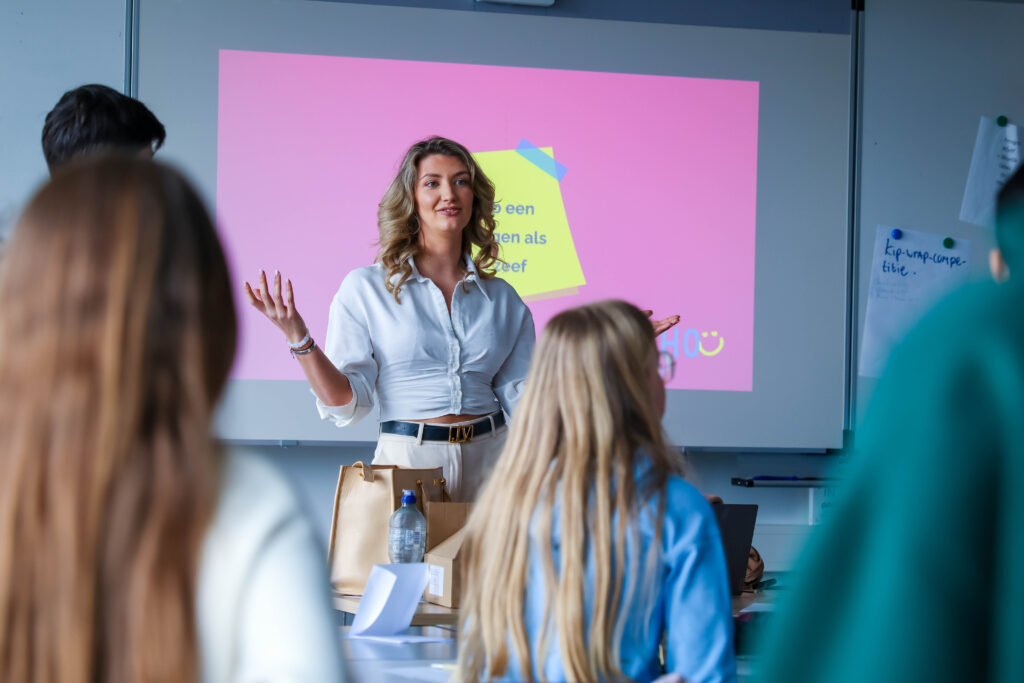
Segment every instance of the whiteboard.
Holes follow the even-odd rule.
[[[69,0],[5,0],[0,7],[0,93],[0,168],[0,235],[14,221],[23,203],[34,189],[49,176],[41,148],[41,133],[45,117],[64,92],[86,83],[101,83],[123,92],[126,54],[125,36],[126,4],[123,0],[96,0],[86,3]]]
[[[845,423],[849,230],[850,35],[706,27],[315,2],[282,3],[259,0],[244,3],[162,2],[141,1],[139,17],[138,96],[160,115],[170,132],[161,156],[184,167],[210,201],[217,195],[217,55],[222,49],[451,62],[758,81],[761,95],[757,158],[757,224],[752,391],[669,391],[665,426],[672,441],[692,447],[819,449],[840,447]],[[376,426],[370,420],[341,430],[318,419],[307,386],[301,381],[247,380],[232,382],[217,425],[223,437],[239,441],[366,442],[376,438]],[[438,41],[431,37],[441,33],[461,36],[459,41]],[[672,197],[666,197],[666,215],[670,218]]]

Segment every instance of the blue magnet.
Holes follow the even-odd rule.
[[[955,243],[954,239],[950,237],[946,237],[942,243],[945,248],[950,249],[954,247]]]
[[[898,240],[902,238],[903,234],[901,230],[897,228],[898,229],[893,229],[891,233],[891,237],[896,240]]]
[[[1002,116],[997,117],[996,121],[997,125],[1001,127],[1005,127],[1008,123],[1008,117],[1004,115],[1000,115]]]

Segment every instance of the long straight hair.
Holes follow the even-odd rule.
[[[71,162],[61,167],[29,203],[5,252],[0,279],[0,680],[63,683],[195,680],[198,674],[195,598],[199,550],[219,491],[220,451],[211,437],[211,410],[226,381],[235,351],[236,322],[226,263],[208,214],[194,191],[178,173],[158,164],[134,158],[109,157]]]
[[[557,633],[557,646],[566,674],[570,680],[590,681],[622,675],[618,645],[635,586],[637,568],[626,564],[627,540],[635,535],[639,506],[658,495],[659,520],[664,514],[664,488],[669,474],[681,473],[682,461],[664,445],[659,412],[649,386],[656,358],[653,329],[649,320],[636,308],[622,301],[606,301],[562,312],[547,324],[534,353],[525,389],[518,405],[506,446],[469,521],[463,548],[466,575],[460,621],[458,677],[464,681],[506,675],[511,657],[516,657],[521,677],[532,680],[534,662],[543,666],[553,625]],[[532,643],[528,640],[523,613],[533,524],[541,557],[549,617]],[[587,551],[594,557],[593,613],[588,620],[584,609]],[[653,571],[661,530],[656,523],[657,540],[647,552],[647,572]],[[554,522],[559,525],[561,550],[557,568],[552,547]],[[647,474],[637,485],[636,474],[642,457]],[[553,520],[556,498],[562,508],[558,520]]]

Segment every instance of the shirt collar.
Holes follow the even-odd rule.
[[[430,279],[421,274],[418,270],[417,266],[415,265],[414,258],[410,257],[408,260],[408,263],[411,268],[411,277],[415,280],[419,282],[426,282]]]
[[[484,288],[475,264],[469,254],[465,254],[465,259],[467,270],[466,280],[473,280],[485,298],[490,302],[490,298]]]
[[[490,298],[483,286],[475,264],[469,254],[465,254],[465,261],[467,274],[463,281],[474,281],[485,298],[490,302]],[[408,260],[412,272],[410,277],[419,282],[429,282],[430,280],[419,272],[412,257]],[[392,278],[392,282],[397,282],[398,274],[395,274]]]

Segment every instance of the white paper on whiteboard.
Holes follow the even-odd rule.
[[[874,377],[880,376],[889,353],[926,311],[941,297],[967,280],[972,246],[969,240],[957,238],[952,249],[943,245],[944,236],[909,230],[901,230],[901,239],[892,238],[893,227],[877,225],[869,292],[859,360],[859,375]]]
[[[397,564],[375,565],[371,570],[350,631],[350,637],[373,636],[393,636],[406,631],[409,627],[428,580],[428,572],[426,563],[403,563]]]
[[[1010,124],[1000,127],[992,117],[981,117],[962,203],[959,220],[985,227],[994,227],[996,195],[1020,163],[1019,134],[1018,126]]]

